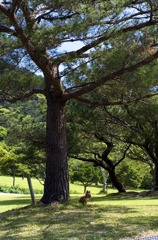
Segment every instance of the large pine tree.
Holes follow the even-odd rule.
[[[46,154],[46,176],[43,196],[41,201],[47,204],[53,201],[66,202],[69,196],[69,189],[67,157],[65,107],[68,100],[75,99],[86,102],[91,97],[88,94],[103,85],[112,80],[118,81],[124,74],[130,73],[154,60],[158,57],[158,51],[154,47],[156,44],[158,15],[157,17],[158,5],[155,1],[103,1],[54,0],[43,1],[11,0],[13,1],[0,1],[0,55],[3,62],[7,63],[4,71],[1,71],[0,78],[1,82],[0,84],[2,100],[14,101],[27,98],[36,93],[40,93],[44,94],[47,100]],[[65,52],[58,51],[63,43],[78,43],[78,41],[82,42],[84,46],[75,51]],[[44,82],[42,86],[28,71],[34,75],[36,71],[40,71],[43,75]],[[58,70],[61,64],[65,67],[62,73]],[[20,68],[28,70],[22,72]],[[80,97],[84,94],[85,98]]]

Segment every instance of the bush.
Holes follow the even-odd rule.
[[[120,181],[121,181],[125,188],[140,188],[143,177],[141,172],[138,168],[133,162],[133,164],[129,162],[125,161],[127,162],[123,162],[118,166],[117,170],[117,174]]]
[[[154,183],[154,177],[149,173],[145,175],[141,184],[141,188],[146,189],[150,189],[154,188],[155,184]]]
[[[30,193],[29,189],[23,189],[18,186],[10,187],[4,186],[0,186],[0,192],[9,193],[25,194],[29,194]],[[34,190],[34,193],[37,194],[42,194],[42,190]]]

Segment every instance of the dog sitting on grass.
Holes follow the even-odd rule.
[[[79,203],[83,203],[81,204],[86,205],[87,204],[87,200],[88,202],[91,197],[91,195],[90,191],[86,191],[86,192],[85,196],[83,196],[79,199]]]

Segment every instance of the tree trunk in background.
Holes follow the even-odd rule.
[[[15,187],[15,172],[13,172],[13,187]]]
[[[31,197],[32,203],[34,205],[36,205],[36,201],[33,188],[31,180],[31,178],[28,174],[27,177],[26,175],[28,184]]]
[[[158,161],[156,162],[155,160],[155,188],[153,189],[158,190]]]
[[[46,175],[44,187],[44,192],[43,196],[41,200],[44,204],[48,204],[54,201],[58,201],[58,202],[62,203],[67,201],[69,197],[69,190],[68,169],[67,156],[66,133],[65,108],[65,103],[59,98],[54,98],[51,94],[47,94],[47,115],[46,138]]]
[[[121,182],[119,182],[116,176],[115,171],[113,168],[111,169],[106,170],[108,171],[108,172],[113,185],[114,185],[114,186],[118,191],[119,192],[126,192],[126,191]]]
[[[100,169],[101,169],[102,178],[103,180],[103,192],[106,192],[107,194],[107,177],[105,177],[105,172],[104,168],[101,167]]]
[[[84,193],[86,193],[87,185],[84,185]]]

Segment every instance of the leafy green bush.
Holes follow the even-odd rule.
[[[9,193],[25,194],[29,194],[31,192],[27,189],[20,188],[18,185],[13,187],[4,186],[0,186],[0,192]],[[37,194],[42,194],[42,190],[34,190],[34,193]]]
[[[141,188],[146,189],[150,189],[154,188],[154,177],[149,173],[145,175],[141,184]]]
[[[140,188],[151,189],[152,185],[152,178],[149,172],[150,171],[149,167],[141,162],[137,161],[127,160],[123,162],[117,167],[117,174],[120,180],[126,188]]]

